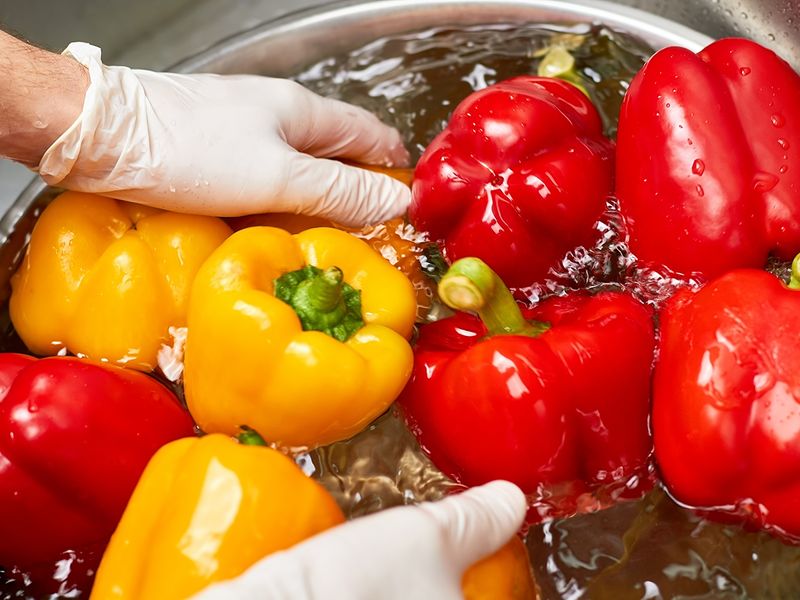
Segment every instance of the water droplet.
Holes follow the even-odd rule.
[[[753,379],[754,390],[759,397],[763,395],[774,387],[776,381],[774,375],[769,371],[764,371],[756,374]]]
[[[788,141],[780,137],[777,141],[779,146],[784,150],[788,150],[790,147],[790,145]]]
[[[800,386],[798,386],[791,389],[791,393],[795,401],[800,404]]]
[[[665,104],[666,108],[668,108],[672,105],[668,102]]]
[[[703,174],[705,169],[705,165],[703,161],[697,158],[692,165],[692,171],[694,174],[699,176]]]
[[[175,193],[176,191],[176,190],[175,186],[170,184],[168,189],[171,193]]]
[[[774,41],[776,40],[776,36],[772,33],[769,33],[768,36],[767,36],[770,41]]]
[[[778,177],[772,174],[763,172],[759,172],[754,176],[753,183],[753,189],[757,192],[766,192],[771,190],[776,186],[779,181]]]
[[[779,114],[773,114],[771,117],[771,122],[773,126],[778,127],[782,127],[785,123],[785,119]]]
[[[748,67],[741,67],[739,70],[741,76],[746,76],[750,74],[751,73],[751,69]]]
[[[779,169],[779,173],[784,174],[788,171],[788,166],[786,165],[781,165]]]
[[[698,184],[696,187],[696,189],[698,196],[703,197],[704,195],[704,190],[702,186]]]

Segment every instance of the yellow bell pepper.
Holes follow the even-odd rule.
[[[39,355],[52,355],[65,348],[72,353],[146,370],[155,368],[159,346],[167,339],[169,326],[184,326],[191,282],[203,261],[232,232],[224,222],[216,218],[170,213],[84,193],[66,192],[54,200],[44,211],[35,225],[23,263],[11,281],[10,313],[14,327],[30,350]]]
[[[329,228],[312,229],[293,235],[277,228],[255,227],[235,232],[205,262],[194,281],[189,308],[184,383],[189,410],[204,431],[235,434],[240,425],[252,426],[269,441],[289,447],[311,447],[345,439],[360,431],[392,403],[410,376],[413,358],[407,339],[412,331],[416,308],[414,290],[408,279],[360,240],[340,230]]]
[[[210,435],[200,438],[184,438],[162,447],[149,462],[131,498],[120,522],[104,554],[90,598],[97,600],[117,599],[170,600],[190,597],[211,583],[235,577],[266,555],[282,550],[344,521],[344,516],[330,494],[303,473],[288,457],[268,447],[241,444],[224,435]]]

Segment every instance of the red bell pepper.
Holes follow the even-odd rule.
[[[646,466],[652,445],[648,429],[650,375],[655,341],[651,310],[627,294],[608,291],[593,296],[578,294],[547,300],[523,315],[508,289],[482,260],[469,258],[456,262],[439,284],[441,298],[455,308],[477,311],[481,318],[462,313],[422,327],[417,345],[412,378],[400,400],[411,429],[437,466],[462,483],[474,486],[496,478],[510,479],[531,494],[544,484],[575,482],[590,485],[626,480]]]
[[[108,541],[148,460],[163,445],[177,438],[194,435],[193,422],[172,393],[153,379],[139,372],[69,357],[38,359],[20,354],[0,354],[0,521],[3,533],[0,537],[0,565],[28,570],[57,561],[65,550],[95,550]]]
[[[695,507],[723,507],[726,512],[738,512],[752,523],[800,538],[800,354],[795,323],[800,313],[800,292],[786,287],[777,277],[760,270],[740,269],[716,279],[697,292],[679,291],[665,306],[660,318],[661,330],[659,353],[654,375],[653,418],[656,459],[668,489],[680,501]]]
[[[800,172],[795,154],[800,148],[800,77],[773,52],[747,39],[722,39],[695,54],[683,48],[669,47],[655,54],[633,80],[622,104],[618,131],[616,191],[628,223],[631,251],[645,263],[663,265],[681,274],[701,273],[710,279],[736,267],[763,267],[770,252],[788,261],[800,248]]]
[[[519,288],[541,280],[571,248],[592,243],[597,236],[593,226],[605,209],[605,197],[611,192],[613,169],[613,144],[603,136],[600,117],[587,97],[575,86],[559,79],[521,76],[491,86],[467,97],[456,107],[446,128],[429,145],[415,169],[409,218],[417,229],[427,231],[433,239],[442,242],[446,258],[451,261],[467,256],[480,257],[510,285]]]

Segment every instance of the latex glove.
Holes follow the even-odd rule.
[[[496,551],[512,537],[523,521],[527,503],[520,489],[508,482],[496,481],[447,498],[439,502],[391,509],[352,521],[316,536],[286,551],[274,554],[256,564],[238,578],[213,585],[194,597],[194,600],[239,600],[260,599],[283,600],[462,600],[461,581],[464,571],[480,559]]]
[[[291,212],[322,216],[346,225],[356,226],[385,220],[403,213],[411,198],[407,187],[387,176],[315,157],[336,157],[385,166],[404,165],[409,159],[398,133],[362,109],[335,100],[323,98],[288,80],[253,76],[186,75],[159,73],[102,65],[100,49],[84,43],[72,43],[64,52],[87,67],[91,80],[80,116],[45,153],[37,169],[47,183],[79,191],[93,192],[175,211],[222,216],[232,216],[264,212]]]

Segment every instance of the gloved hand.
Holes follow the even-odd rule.
[[[526,508],[525,498],[519,488],[508,482],[496,481],[447,498],[439,502],[391,509],[349,522],[312,538],[286,551],[274,554],[256,564],[238,578],[213,585],[194,597],[194,600],[246,600],[251,599],[296,600],[454,600],[462,598],[461,579],[465,570],[506,543],[522,524]]]
[[[382,221],[404,212],[411,198],[406,186],[386,176],[318,157],[335,157],[384,166],[404,166],[409,158],[397,132],[363,109],[319,96],[288,80],[255,76],[181,75],[103,66],[100,49],[84,43],[72,43],[64,52],[87,67],[91,80],[79,118],[46,151],[37,169],[47,183],[75,190],[98,193],[175,211],[226,216],[268,212],[291,212],[318,215],[352,227]]]

